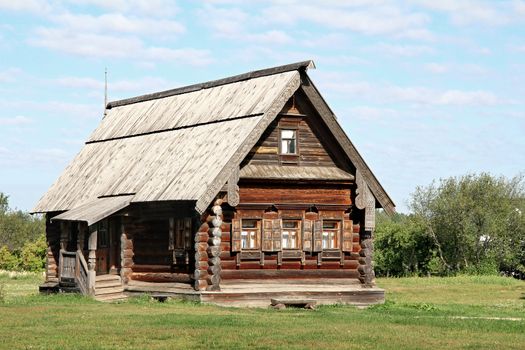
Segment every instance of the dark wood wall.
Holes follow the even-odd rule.
[[[299,116],[281,115],[272,123],[255,146],[252,149],[245,162],[251,164],[272,164],[277,165],[281,164],[281,158],[279,154],[279,132],[280,128],[291,128],[297,130],[297,135],[299,155],[297,165],[306,166],[336,166],[333,157],[325,148],[320,139],[312,130],[311,124],[313,121],[305,115]]]
[[[46,213],[46,238],[48,249],[47,247],[46,260],[46,281],[54,281],[58,280],[58,269],[60,246],[60,222],[54,221],[50,221],[52,217],[57,215],[57,213]]]
[[[124,225],[124,236],[120,242],[123,247],[122,258],[122,268],[126,275],[124,279],[139,280],[153,282],[190,282],[191,258],[188,264],[173,264],[173,251],[169,249],[169,219],[142,220],[138,218],[126,218]]]

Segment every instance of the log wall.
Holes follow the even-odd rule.
[[[222,280],[235,279],[246,279],[305,278],[309,279],[324,278],[348,278],[357,279],[361,276],[358,270],[360,266],[360,222],[358,218],[354,218],[344,209],[331,210],[327,209],[316,212],[309,212],[309,208],[282,209],[278,210],[266,208],[252,209],[243,208],[242,203],[235,209],[229,208],[223,208],[223,217],[221,243],[221,265],[222,269],[221,276]],[[285,257],[284,253],[276,252],[264,252],[260,249],[245,254],[245,251],[233,252],[231,244],[232,230],[232,219],[242,218],[261,219],[273,219],[277,218],[288,219],[316,220],[325,219],[339,220],[342,224],[344,220],[353,220],[352,233],[352,252],[342,252],[342,235],[339,239],[339,251],[309,252],[304,252],[304,257]],[[299,255],[303,252],[302,249],[293,250]]]
[[[273,164],[277,165],[281,163],[281,159],[279,155],[279,129],[290,127],[297,130],[297,136],[299,151],[299,155],[298,164],[304,166],[335,166],[334,160],[323,145],[321,141],[313,131],[311,125],[312,121],[306,116],[299,116],[295,117],[287,116],[279,116],[269,127],[258,142],[252,149],[248,157],[250,164]]]
[[[121,277],[125,283],[131,279],[150,282],[172,282],[191,283],[190,272],[193,265],[194,253],[191,254],[189,263],[185,265],[180,264],[180,262],[176,265],[173,264],[173,251],[169,249],[169,219],[141,220],[135,218],[125,217],[123,223],[123,232],[121,236]]]
[[[59,261],[60,241],[60,222],[52,222],[51,218],[57,214],[55,213],[47,213],[46,216],[46,239],[47,243],[46,262],[46,282],[53,282],[58,281],[58,265]]]

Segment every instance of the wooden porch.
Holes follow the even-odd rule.
[[[225,280],[221,281],[221,291],[195,291],[190,284],[176,283],[157,283],[137,281],[129,281],[128,285],[124,287],[124,293],[129,296],[134,295],[149,294],[158,299],[173,298],[195,301],[233,307],[269,307],[272,299],[308,299],[315,300],[317,304],[348,304],[362,307],[370,305],[383,303],[385,293],[383,289],[375,287],[370,288],[362,286],[358,280],[344,279],[321,279],[315,280],[293,279],[265,280]]]

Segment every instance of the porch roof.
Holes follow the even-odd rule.
[[[52,221],[58,220],[67,221],[85,221],[89,226],[126,207],[129,205],[134,195],[124,195],[122,196],[98,198],[92,201],[91,201],[67,211],[57,216],[53,217]]]

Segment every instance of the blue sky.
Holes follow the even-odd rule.
[[[279,0],[257,1],[74,0],[70,1],[0,0],[0,191],[9,195],[11,206],[29,211],[78,151],[102,117],[104,68],[108,68],[109,101],[312,58],[318,67],[309,73],[351,139],[402,212],[407,210],[406,202],[416,186],[429,184],[433,179],[485,171],[511,177],[525,170],[525,1],[416,0],[396,1],[372,0],[338,1]]]

